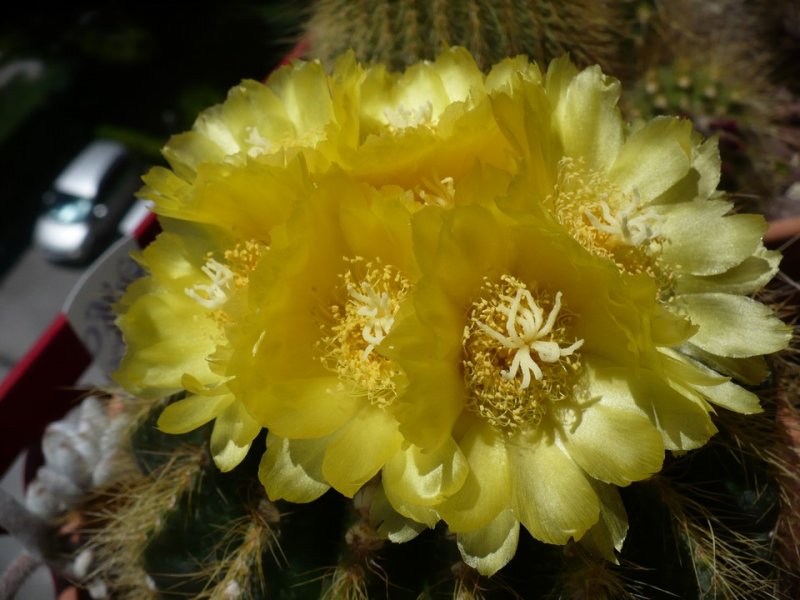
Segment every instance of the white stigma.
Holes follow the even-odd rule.
[[[227,291],[234,276],[232,271],[226,266],[210,258],[202,268],[202,272],[212,281],[208,284],[196,284],[190,288],[185,288],[185,294],[206,308],[211,309],[216,309],[225,303],[228,298]]]
[[[363,359],[367,358],[376,345],[380,344],[391,329],[394,323],[394,312],[389,294],[385,292],[377,293],[372,285],[363,281],[360,285],[360,291],[353,286],[348,286],[348,295],[359,305],[355,314],[369,319],[362,329],[362,337],[368,344],[362,355]]]
[[[607,202],[601,200],[600,205],[602,213],[602,219],[587,209],[583,213],[595,228],[612,236],[624,244],[632,246],[639,246],[655,237],[658,233],[653,226],[657,218],[656,214],[649,208],[640,209],[633,200],[615,213],[612,212]]]
[[[542,339],[551,333],[561,308],[561,291],[556,294],[554,305],[546,319],[543,311],[537,304],[528,290],[518,289],[514,298],[503,296],[504,300],[510,300],[510,306],[498,306],[498,310],[507,317],[506,324],[506,336],[480,321],[475,322],[481,330],[504,347],[516,351],[508,370],[501,370],[501,377],[507,380],[513,380],[521,372],[522,380],[519,389],[528,389],[532,378],[538,381],[544,377],[541,369],[531,354],[533,351],[542,363],[555,363],[562,357],[571,355],[584,344],[582,338],[565,348],[561,348],[556,341],[546,341]],[[527,307],[522,306],[523,299],[527,302]]]
[[[384,110],[384,116],[389,126],[396,130],[401,130],[427,124],[432,124],[433,118],[433,105],[429,100],[422,104],[410,109],[405,107],[402,103],[394,110],[388,108]]]

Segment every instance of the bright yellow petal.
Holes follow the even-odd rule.
[[[583,470],[573,462],[559,445],[541,435],[538,441],[509,440],[507,446],[513,491],[512,503],[516,515],[529,532],[536,538],[547,543],[564,544],[572,538],[576,540],[581,538],[587,530],[597,522],[599,515],[599,500]]]
[[[210,441],[210,448],[213,459],[218,468],[223,472],[230,471],[240,463],[246,456],[254,439],[261,430],[261,426],[251,417],[243,405],[239,401],[235,401],[216,417]]]
[[[722,356],[738,358],[772,353],[783,349],[788,345],[792,332],[792,328],[773,315],[770,308],[750,298],[729,294],[709,293],[680,295],[680,305],[686,312],[691,321],[699,326],[699,330],[691,339],[691,343],[708,352]]]
[[[452,439],[448,439],[442,446],[434,450],[424,451],[413,445],[395,453],[386,464],[382,472],[383,487],[391,487],[394,495],[407,503],[425,505],[431,505],[439,503],[459,490],[463,484],[469,470],[466,459],[459,448]]]
[[[323,465],[323,473],[326,479],[336,490],[349,497],[353,496],[363,484],[377,474],[394,452],[399,450],[402,437],[397,430],[397,422],[383,410],[367,406],[357,414],[333,436],[326,450]]]
[[[263,389],[251,389],[246,401],[248,408],[256,419],[264,426],[281,436],[292,438],[314,438],[328,435],[346,423],[353,415],[357,409],[358,403],[356,398],[340,385],[339,378],[331,377],[312,377],[275,383]]]
[[[161,431],[173,434],[182,434],[193,430],[209,422],[223,412],[234,400],[233,395],[219,395],[215,396],[201,395],[190,395],[169,405],[163,410],[158,419],[157,426]]]
[[[513,558],[517,548],[519,533],[519,522],[511,510],[506,510],[498,515],[492,522],[483,528],[472,532],[457,534],[458,548],[465,563],[479,572],[483,576],[491,576],[504,566]]]
[[[260,462],[258,476],[268,495],[271,500],[284,500],[297,503],[306,503],[315,500],[330,488],[325,482],[322,472],[322,464],[326,447],[329,441],[327,438],[303,440],[290,440],[269,432],[267,436],[267,448]]]

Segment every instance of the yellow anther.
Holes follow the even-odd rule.
[[[389,360],[373,351],[392,330],[396,313],[409,288],[407,279],[391,266],[366,261],[359,257],[347,260],[350,264],[350,269],[340,276],[343,295],[343,301],[330,307],[331,323],[328,327],[328,333],[320,342],[323,363],[343,380],[352,384],[352,388],[367,396],[370,402],[383,407],[392,402],[396,394],[394,381],[397,373]]]

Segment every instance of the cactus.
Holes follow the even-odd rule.
[[[219,473],[208,456],[209,427],[179,436],[159,433],[153,424],[164,403],[156,402],[147,407],[135,399],[116,396],[114,402],[126,401],[128,415],[145,410],[144,418],[130,418],[122,447],[138,468],[125,468],[60,514],[73,548],[68,575],[94,598],[285,598],[296,599],[433,598],[476,599],[505,598],[622,599],[676,597],[687,598],[793,598],[800,587],[796,538],[800,524],[796,492],[798,481],[796,456],[786,442],[787,420],[777,418],[778,412],[796,414],[781,384],[761,391],[767,409],[763,415],[743,417],[729,412],[720,422],[720,434],[706,448],[672,460],[660,475],[624,489],[623,499],[630,518],[630,531],[617,565],[592,555],[577,544],[550,546],[525,536],[513,561],[498,576],[483,578],[461,561],[453,536],[442,525],[402,544],[386,539],[385,525],[392,515],[374,480],[350,500],[332,491],[311,504],[271,503],[256,477],[258,448],[233,473]],[[776,381],[793,383],[797,367],[787,352],[778,360]]]
[[[348,1],[322,0],[313,4],[307,30],[309,54],[331,65],[334,57],[352,48],[360,61],[384,63],[395,69],[401,69],[421,59],[431,59],[446,45],[459,45],[468,48],[480,66],[487,67],[504,57],[525,54],[544,64],[566,52],[580,65],[599,64],[607,71],[618,73],[624,68],[622,57],[636,29],[627,9],[630,2],[571,0],[565,3],[546,0],[487,0],[418,2],[414,0]]]

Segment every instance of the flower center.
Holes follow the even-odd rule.
[[[469,393],[468,407],[486,419],[497,429],[509,435],[524,425],[539,423],[550,403],[566,398],[570,391],[573,377],[579,366],[577,351],[585,341],[570,337],[567,328],[569,316],[562,314],[561,291],[557,292],[554,298],[544,291],[531,292],[526,285],[510,275],[503,275],[497,283],[485,282],[482,296],[472,305],[462,339],[464,379]]]
[[[431,126],[435,125],[433,117],[433,105],[429,100],[423,103],[409,108],[402,103],[399,104],[396,109],[385,108],[384,112],[384,116],[390,129],[394,131],[401,131],[405,129],[423,126]]]
[[[414,189],[416,195],[423,204],[439,206],[445,208],[452,208],[455,203],[455,187],[453,177],[448,176],[438,180],[430,178],[423,178],[421,184]]]
[[[224,262],[217,261],[210,253],[201,271],[209,278],[209,283],[198,283],[184,290],[187,295],[204,307],[210,310],[218,310],[228,299],[229,292],[233,289],[240,289],[246,286],[249,275],[266,249],[266,245],[255,240],[250,240],[238,244],[232,249],[226,250],[223,254]]]
[[[659,230],[660,218],[652,208],[640,205],[638,195],[625,193],[600,174],[587,170],[581,161],[565,157],[559,163],[558,180],[553,192],[547,199],[546,203],[561,224],[568,229],[572,236],[591,252],[613,261],[620,270],[633,274],[646,273],[655,278],[663,277],[660,265],[660,253],[662,241]]]
[[[374,351],[375,347],[380,344],[392,328],[397,310],[408,292],[409,284],[406,278],[392,266],[381,264],[380,260],[369,262],[360,257],[346,260],[351,266],[340,278],[343,301],[330,307],[332,322],[328,333],[321,341],[323,363],[343,380],[351,383],[366,396],[372,404],[385,407],[392,403],[396,394],[394,379],[398,372],[389,360]]]

